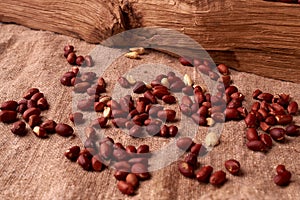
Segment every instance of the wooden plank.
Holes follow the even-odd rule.
[[[300,5],[275,2],[268,2],[260,0],[247,1],[229,0],[205,0],[201,1],[187,0],[145,0],[111,1],[93,0],[89,1],[71,0],[60,1],[56,0],[12,0],[0,2],[0,21],[18,23],[36,29],[48,30],[83,39],[92,43],[98,43],[115,34],[132,28],[156,26],[177,30],[186,34],[201,44],[206,50],[213,51],[216,62],[224,62],[236,69],[279,79],[300,82],[299,76],[300,72]],[[234,55],[234,58],[230,57],[224,55]]]

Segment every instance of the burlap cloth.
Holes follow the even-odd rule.
[[[245,124],[241,122],[226,122],[221,138],[221,144],[213,149],[209,154],[199,160],[202,165],[209,164],[213,166],[215,170],[224,170],[224,161],[231,158],[235,158],[241,162],[242,176],[233,176],[227,173],[228,181],[224,186],[218,188],[208,184],[200,184],[196,181],[185,178],[178,171],[176,162],[171,165],[152,173],[152,178],[148,181],[142,182],[135,196],[128,197],[120,193],[116,187],[116,181],[113,175],[113,170],[107,169],[102,172],[85,172],[77,163],[72,163],[63,156],[64,151],[72,145],[83,145],[78,137],[70,138],[63,138],[57,135],[53,135],[48,139],[39,139],[31,133],[24,137],[17,137],[11,133],[9,125],[0,124],[0,174],[0,199],[181,199],[300,199],[300,170],[299,148],[300,137],[294,138],[288,138],[284,144],[275,143],[272,149],[267,153],[255,153],[249,150],[245,146],[246,139],[244,134]],[[43,116],[61,122],[70,123],[68,116],[71,111],[71,89],[61,85],[59,79],[64,72],[70,69],[62,54],[63,47],[67,44],[73,44],[81,55],[88,54],[95,46],[73,38],[42,31],[36,31],[20,26],[14,25],[0,24],[0,64],[1,70],[0,77],[1,83],[0,94],[0,102],[11,99],[19,100],[25,90],[31,87],[38,87],[44,93],[50,104],[50,110],[43,112]],[[290,93],[296,101],[300,102],[299,84],[274,80],[250,74],[232,71],[232,76],[235,84],[246,96],[245,106],[249,107],[252,101],[251,96],[252,91],[257,88],[274,94],[279,93]],[[115,62],[109,72],[105,74],[105,79],[112,84],[121,73],[125,71],[127,67],[155,61],[169,65],[184,73],[189,69],[183,67],[172,57],[156,52],[151,52],[140,60],[130,60],[122,57]],[[275,173],[275,166],[282,163],[293,173],[291,184],[287,187],[281,188],[275,185],[272,180]],[[127,136],[119,134],[113,136],[115,140],[128,144],[148,143],[152,150],[168,140],[156,138],[134,141]],[[300,118],[296,116],[295,121],[300,125]],[[250,62],[256,58],[248,58]],[[293,76],[292,72],[286,76]],[[206,128],[202,128],[198,132],[202,131]]]

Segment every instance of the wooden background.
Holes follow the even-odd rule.
[[[107,169],[100,173],[84,171],[78,164],[70,162],[63,155],[66,149],[74,145],[84,146],[79,137],[81,133],[76,129],[76,137],[64,138],[55,133],[46,139],[37,138],[30,130],[24,138],[16,136],[10,132],[11,125],[0,123],[0,200],[20,199],[41,200],[67,200],[71,199],[114,200],[126,199],[131,200],[218,200],[237,199],[274,200],[274,198],[290,200],[300,199],[300,168],[299,151],[300,137],[288,137],[285,143],[275,143],[269,153],[253,152],[247,149],[246,144],[245,132],[246,127],[244,121],[234,122],[225,122],[222,132],[221,142],[209,155],[199,158],[200,165],[211,165],[216,170],[226,170],[224,166],[225,161],[232,158],[239,160],[241,164],[242,174],[238,176],[234,176],[227,173],[228,180],[223,187],[215,187],[209,184],[201,184],[196,181],[183,177],[178,171],[176,162],[160,170],[153,172],[150,180],[142,182],[135,196],[126,196],[120,193],[116,187],[117,182],[113,176],[113,169]],[[19,100],[26,89],[33,87],[37,87],[44,93],[50,105],[50,109],[41,113],[43,117],[72,125],[68,118],[72,110],[72,88],[61,85],[59,80],[63,73],[71,68],[63,56],[63,47],[67,44],[73,44],[77,51],[78,55],[86,55],[97,46],[74,38],[56,34],[46,31],[34,31],[22,26],[14,25],[0,24],[0,64],[1,68],[0,79],[0,103],[9,100]],[[284,93],[291,94],[295,101],[300,102],[299,84],[270,79],[247,73],[231,71],[234,83],[246,97],[245,106],[249,109],[252,102],[251,97],[252,92],[257,88],[273,94]],[[193,68],[180,66],[176,58],[154,51],[150,51],[139,60],[128,59],[122,56],[113,63],[104,73],[104,77],[108,84],[108,93],[110,94],[119,76],[126,72],[143,64],[154,63],[167,65],[173,68],[182,75],[186,73],[193,77]],[[120,142],[125,145],[132,144],[137,146],[144,143],[149,144],[152,151],[156,150],[170,142],[175,142],[171,137],[167,139],[155,137],[140,139],[133,139],[120,130],[108,129],[107,135],[112,137],[116,142]],[[280,188],[273,183],[272,179],[275,174],[275,167],[279,164],[285,164],[293,175],[291,184],[287,187]],[[195,142],[203,142],[208,128],[200,127],[195,137]],[[296,116],[295,120],[296,124],[300,125],[300,116]],[[103,65],[97,64],[93,69],[103,69]],[[193,78],[198,85],[202,80],[198,78]],[[186,125],[179,121],[181,130]],[[108,53],[100,51],[99,55],[104,55]],[[186,134],[185,128],[179,135]]]
[[[112,0],[108,1],[98,0],[91,0],[87,1],[77,0],[12,0],[8,1],[0,1],[0,21],[18,23],[36,29],[48,30],[82,39],[92,43],[98,43],[113,35],[132,28],[156,26],[177,30],[190,36],[202,45],[212,56],[216,62],[223,62],[238,70],[256,73],[268,77],[299,82],[300,72],[300,5],[258,0],[203,0],[199,1],[191,0]]]

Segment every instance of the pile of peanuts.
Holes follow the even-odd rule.
[[[148,180],[151,176],[148,170],[151,153],[148,145],[144,144],[137,147],[130,145],[124,147],[121,143],[115,142],[111,137],[99,137],[98,129],[110,127],[109,122],[115,128],[127,130],[129,137],[137,138],[145,136],[170,137],[175,137],[177,147],[186,153],[178,164],[179,172],[187,178],[196,178],[199,182],[208,183],[217,186],[224,184],[227,179],[224,170],[213,171],[213,167],[209,165],[203,166],[197,170],[198,166],[198,156],[206,152],[206,147],[218,145],[219,141],[216,133],[210,133],[206,135],[205,145],[194,143],[190,137],[180,136],[180,132],[177,126],[170,124],[178,120],[176,111],[163,106],[179,103],[174,93],[184,93],[179,106],[182,114],[190,118],[198,126],[212,127],[218,123],[233,120],[244,120],[247,126],[246,137],[248,141],[246,146],[253,151],[265,151],[272,147],[272,139],[283,143],[285,136],[299,136],[299,127],[293,123],[293,115],[298,115],[298,104],[286,94],[274,95],[257,90],[253,92],[253,98],[259,100],[253,104],[249,113],[243,105],[245,97],[232,82],[228,67],[220,63],[215,70],[214,65],[208,61],[192,58],[179,58],[179,62],[184,66],[195,67],[198,72],[207,76],[216,84],[217,92],[213,94],[209,93],[204,87],[195,84],[187,73],[182,79],[173,72],[159,75],[149,83],[133,79],[133,77],[119,77],[118,82],[121,87],[129,89],[139,97],[134,99],[132,95],[127,95],[117,100],[108,95],[106,88],[107,84],[103,77],[99,77],[93,72],[80,73],[80,67],[91,67],[95,64],[90,56],[77,56],[72,45],[67,45],[64,49],[64,55],[68,63],[72,65],[72,69],[64,74],[60,80],[62,85],[72,87],[75,93],[87,94],[88,98],[82,99],[77,102],[78,112],[70,113],[69,120],[75,124],[85,123],[84,112],[95,112],[100,115],[91,121],[85,129],[86,138],[83,150],[78,146],[71,147],[63,154],[70,160],[76,162],[86,171],[101,171],[108,166],[112,166],[115,170],[114,175],[118,182],[117,187],[123,194],[134,195],[140,181]],[[18,102],[11,100],[1,104],[0,121],[6,123],[14,123],[10,131],[19,136],[27,134],[26,121],[37,137],[44,138],[55,132],[64,137],[72,136],[74,132],[73,128],[67,124],[56,122],[50,119],[42,120],[41,111],[48,109],[49,105],[43,93],[36,88],[31,88],[23,95],[23,99]],[[274,183],[281,186],[290,184],[291,173],[285,169],[284,165],[280,165],[276,168],[277,174],[274,178]],[[223,163],[228,172],[234,175],[239,175],[241,165],[236,159],[230,159]],[[133,53],[127,54],[126,58],[135,59],[146,51],[141,48],[132,48]],[[22,116],[22,120],[18,120],[18,113]],[[258,134],[258,130],[265,133]]]

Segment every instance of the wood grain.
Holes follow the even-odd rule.
[[[300,82],[300,42],[299,38],[300,32],[300,5],[275,2],[268,2],[260,0],[247,1],[231,0],[205,0],[201,1],[187,0],[114,0],[110,1],[94,0],[87,1],[75,0],[13,0],[0,2],[0,21],[18,23],[36,29],[48,30],[83,39],[92,43],[98,43],[113,35],[132,28],[156,26],[177,30],[189,36],[197,41],[207,50],[211,51],[215,62],[223,62],[238,70],[256,73],[268,77],[291,81]]]

